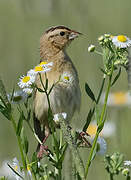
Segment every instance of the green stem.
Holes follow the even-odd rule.
[[[101,114],[99,122],[99,124],[101,124],[104,118],[105,113],[106,109],[107,102],[108,98],[109,91],[111,86],[111,82],[113,70],[113,66],[112,68],[111,75],[109,77],[108,84],[105,97],[104,104]],[[86,174],[85,172],[86,176],[87,177],[88,172],[90,164],[91,164],[91,162],[93,154],[97,141],[100,131],[99,133],[98,130],[95,136],[91,150],[89,156],[86,167]]]
[[[115,179],[113,178],[113,174],[110,174],[110,180],[111,180]]]
[[[34,180],[37,180],[35,175],[32,170],[32,168],[30,168],[31,170],[31,174]],[[26,159],[27,167],[29,164],[29,160],[27,156],[26,155]]]
[[[128,175],[126,178],[126,180],[130,180],[130,176]]]
[[[101,55],[102,57],[103,55],[104,54],[96,50],[94,52],[97,54]]]
[[[26,171],[26,164],[25,160],[22,146],[20,137],[16,134],[16,135],[17,139],[20,152],[23,165],[24,171]],[[17,130],[16,124],[13,117],[12,116],[11,114],[11,120],[13,127],[15,131],[15,134]]]

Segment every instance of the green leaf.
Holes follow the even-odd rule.
[[[10,114],[9,110],[5,107],[1,105],[0,106],[0,111],[9,121],[10,119]]]
[[[23,110],[20,114],[20,115],[17,127],[16,133],[19,137],[20,136],[23,124],[23,121],[25,117],[24,116]]]
[[[107,73],[104,69],[100,68],[100,69],[103,73],[107,75]]]
[[[44,91],[40,88],[37,87],[37,90],[40,92],[44,93],[46,91]]]
[[[107,116],[107,114],[106,112],[103,122],[100,124],[98,124],[97,132],[99,132],[100,133],[104,126],[105,121]],[[99,123],[99,122],[98,121],[98,123]]]
[[[0,96],[1,96],[3,100],[6,105],[6,108],[7,106],[10,110],[10,105],[11,107],[9,100],[8,100],[6,91],[2,80],[1,79],[0,77]]]
[[[47,91],[48,87],[48,79],[46,79],[45,87],[45,91]]]
[[[85,133],[90,123],[94,113],[95,109],[95,106],[92,110],[91,108],[88,114],[86,122],[83,128],[83,130]]]
[[[29,142],[28,141],[27,136],[24,135],[23,140],[23,148],[26,155],[27,155],[29,146]]]
[[[105,81],[105,78],[103,78],[101,86],[97,99],[96,104],[98,104],[103,90]]]
[[[121,73],[121,68],[119,68],[119,70],[112,83],[111,86],[113,86],[118,79]]]
[[[36,174],[38,170],[38,167],[37,162],[38,164],[37,152],[34,152],[32,156],[32,164],[31,162],[32,166],[31,167],[34,173]]]
[[[12,101],[13,100],[15,88],[13,88],[11,95],[10,101]]]
[[[61,162],[62,163],[64,159],[66,150],[68,146],[68,144],[66,143],[62,146],[63,150],[62,155],[60,157],[59,162]]]
[[[1,178],[0,176],[0,180],[6,180],[8,179],[4,176],[2,176]]]
[[[27,119],[25,120],[30,121],[31,117],[31,110],[30,108],[28,112]]]
[[[85,83],[85,89],[87,94],[92,100],[96,102],[96,100],[94,94],[87,83]]]

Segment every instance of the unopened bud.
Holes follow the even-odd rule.
[[[104,34],[105,37],[108,38],[110,37],[110,34]]]
[[[94,45],[90,45],[88,48],[88,52],[94,52],[95,50],[95,46]]]
[[[104,36],[100,36],[98,39],[98,41],[103,41],[104,40]]]
[[[127,176],[129,175],[130,170],[128,168],[124,168],[122,171],[122,175]]]

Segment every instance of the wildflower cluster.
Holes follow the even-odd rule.
[[[78,132],[71,128],[68,121],[68,115],[64,112],[53,114],[51,107],[49,95],[52,91],[52,89],[56,87],[57,83],[67,86],[73,84],[74,79],[70,73],[64,72],[51,87],[49,86],[46,72],[50,72],[53,65],[53,62],[47,62],[43,61],[32,69],[27,72],[27,74],[20,77],[18,84],[22,90],[15,92],[13,89],[13,92],[7,95],[2,81],[0,79],[0,111],[7,119],[11,121],[17,138],[21,156],[22,164],[15,158],[14,158],[12,163],[8,162],[8,166],[12,171],[12,178],[17,180],[22,179],[37,179],[41,180],[52,179],[58,179],[60,180],[64,178],[62,174],[62,168],[66,150],[68,145],[72,153],[72,157],[73,161],[72,164],[74,168],[73,175],[75,179],[85,180],[88,174],[89,168],[96,155],[104,155],[107,149],[107,143],[105,139],[113,135],[115,131],[115,125],[110,123],[105,123],[107,115],[106,109],[109,104],[114,103],[114,105],[129,103],[130,104],[129,94],[127,93],[123,95],[122,93],[110,94],[110,89],[118,79],[121,73],[121,67],[126,67],[128,63],[127,52],[128,54],[128,49],[131,45],[131,41],[128,37],[123,35],[113,36],[109,34],[104,34],[97,39],[101,48],[101,52],[97,51],[95,46],[91,45],[88,49],[89,52],[94,52],[100,55],[102,55],[104,68],[101,68],[102,73],[104,74],[98,95],[96,96],[87,83],[85,83],[85,88],[87,95],[91,98],[93,107],[89,111],[86,121],[81,132]],[[51,131],[52,144],[51,148],[45,147],[41,141],[32,127],[31,122],[30,124],[32,110],[28,100],[34,88],[36,88],[39,92],[44,93],[47,98],[48,108],[48,115],[47,119],[50,131]],[[110,174],[110,179],[113,180],[114,176],[121,173],[128,180],[130,179],[130,173],[131,161],[123,161],[123,154],[115,153],[112,155],[105,155],[106,171]],[[28,158],[29,154],[29,142],[24,130],[24,121],[26,121],[36,140],[39,142],[41,151],[33,153],[32,158]],[[85,168],[78,149],[81,147],[91,147]],[[12,105],[24,101],[24,111],[19,103],[17,107],[19,117],[18,121],[14,115]],[[44,157],[50,164],[50,166],[40,163],[40,158],[43,157],[41,152],[46,152]],[[41,86],[37,88],[36,78],[39,78]],[[45,77],[44,83],[42,79],[41,73],[44,73]],[[107,84],[105,94],[103,91],[105,84]],[[60,130],[56,131],[55,127],[60,127]],[[101,100],[102,107],[98,106]],[[117,70],[119,71],[114,77],[114,75]],[[111,102],[108,101],[108,96],[111,100]],[[94,118],[93,122],[90,121]]]
[[[131,161],[124,161],[124,157],[123,154],[118,153],[120,152],[116,152],[111,155],[106,155],[104,159],[106,165],[105,168],[110,175],[110,179],[113,179],[114,176],[120,174],[120,173],[124,176],[125,176],[127,180],[131,179],[130,178],[130,169],[127,167],[131,167]]]
[[[33,86],[35,82],[37,74],[40,73],[45,73],[51,70],[51,66],[54,64],[52,62],[48,63],[44,61],[41,62],[41,63],[34,67],[34,69],[29,70],[26,75],[20,77],[20,81],[18,83],[19,87],[23,89],[23,91],[27,93],[27,94],[31,94],[33,90],[33,87],[35,86]]]
[[[93,117],[95,118],[96,122],[96,132],[92,143],[92,147],[89,156],[87,163],[86,170],[86,176],[87,176],[89,168],[93,159],[94,159],[95,155],[100,147],[100,136],[102,133],[106,119],[107,114],[106,113],[106,108],[108,104],[108,97],[110,96],[110,92],[109,94],[111,88],[119,78],[119,77],[121,73],[121,67],[123,67],[127,69],[128,63],[128,49],[131,45],[131,41],[128,37],[123,35],[113,36],[109,34],[104,34],[98,38],[98,42],[101,48],[101,52],[96,50],[96,48],[94,45],[90,45],[88,49],[88,52],[94,52],[102,56],[103,62],[103,68],[101,68],[102,73],[104,74],[100,89],[98,93],[97,98],[87,83],[85,83],[85,89],[88,96],[90,97],[94,104],[92,109],[91,107],[87,117],[87,120],[83,128],[83,130],[88,132],[89,129],[91,124],[90,123]],[[105,82],[107,78],[107,83],[106,92],[102,94],[105,83]],[[114,100],[119,102],[120,102],[120,98],[118,96],[112,96]],[[103,139],[103,150],[105,149],[106,151],[106,144]],[[100,109],[99,104],[100,100],[101,101],[103,105],[102,109]],[[125,100],[122,96],[121,101]]]
[[[95,51],[95,46],[93,45],[91,45],[88,49],[89,52],[95,52],[102,55],[103,57],[104,69],[100,69],[107,75],[110,75],[111,73],[112,66],[114,66],[114,69],[116,69],[119,67],[117,66],[122,66],[126,68],[128,63],[127,54],[128,56],[128,49],[131,45],[131,41],[127,36],[123,35],[121,35],[113,36],[109,34],[105,34],[101,36],[98,39],[99,44],[102,48],[102,53],[97,51]]]

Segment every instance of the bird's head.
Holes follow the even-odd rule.
[[[45,32],[42,36],[40,40],[40,43],[42,47],[45,47],[46,44],[46,47],[54,49],[62,50],[73,40],[78,37],[81,33],[74,30],[72,30],[64,26],[54,26],[56,27],[52,27],[45,31]]]

